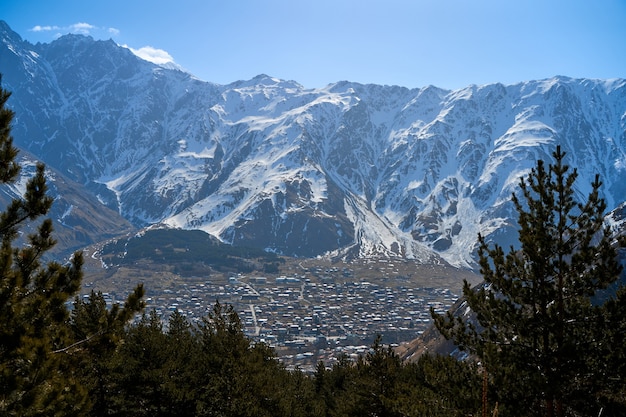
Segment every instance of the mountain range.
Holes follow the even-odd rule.
[[[180,69],[165,68],[143,60],[113,41],[102,41],[79,35],[65,35],[50,43],[32,45],[0,20],[0,70],[3,88],[13,92],[8,104],[16,113],[12,131],[15,143],[28,161],[41,160],[47,165],[56,199],[57,230],[68,235],[66,247],[77,248],[129,230],[152,226],[202,230],[227,243],[254,247],[289,256],[355,258],[374,256],[398,257],[473,268],[478,233],[507,247],[517,239],[515,212],[510,199],[520,180],[540,159],[549,161],[557,145],[567,152],[567,162],[578,170],[577,192],[584,199],[596,174],[603,180],[602,193],[611,211],[626,201],[626,80],[572,79],[564,76],[509,84],[472,85],[455,91],[430,86],[412,89],[399,86],[367,85],[343,81],[318,89],[307,89],[297,83],[263,75],[225,85],[203,81]]]

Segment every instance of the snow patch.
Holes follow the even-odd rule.
[[[73,205],[69,205],[61,216],[60,219],[62,223],[64,222],[65,218],[67,218],[71,214],[74,207]]]

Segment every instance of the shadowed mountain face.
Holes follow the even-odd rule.
[[[83,249],[87,245],[131,232],[135,229],[132,225],[115,211],[103,206],[101,202],[80,184],[74,182],[48,166],[47,168],[47,182],[50,195],[54,197],[54,203],[48,215],[54,225],[54,238],[58,244],[45,256],[56,259],[68,256],[74,251]],[[13,199],[22,197],[26,189],[26,183],[35,173],[37,160],[27,152],[22,150],[18,156],[18,160],[22,168],[20,177],[15,184],[0,188],[0,207],[6,207]],[[37,221],[25,226],[23,237],[34,232],[41,222]]]
[[[626,81],[555,78],[509,85],[494,84],[449,91],[430,86],[419,89],[340,82],[321,89],[306,89],[294,82],[262,76],[224,86],[201,81],[184,72],[163,68],[142,60],[113,42],[68,34],[49,44],[30,45],[0,22],[0,69],[3,87],[14,93],[9,103],[16,112],[13,134],[16,144],[80,187],[59,194],[84,192],[137,227],[157,224],[203,230],[226,242],[253,246],[288,255],[307,257],[328,253],[349,258],[374,255],[399,256],[430,262],[444,260],[456,266],[471,266],[478,232],[508,247],[517,237],[510,197],[521,177],[540,159],[549,160],[557,144],[568,153],[568,162],[579,170],[579,193],[586,194],[596,173],[600,174],[609,210],[626,200]]]

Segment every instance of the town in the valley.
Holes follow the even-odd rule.
[[[175,283],[155,281],[146,285],[146,312],[154,310],[165,319],[174,311],[179,311],[191,321],[198,321],[209,313],[216,301],[233,306],[238,313],[245,333],[255,342],[263,342],[273,347],[279,359],[287,366],[311,371],[320,360],[330,367],[342,355],[354,358],[366,352],[378,334],[384,343],[394,346],[414,339],[431,325],[430,309],[440,312],[449,309],[458,298],[463,278],[471,280],[475,275],[450,268],[445,269],[423,267],[415,271],[412,263],[402,260],[377,259],[360,261],[356,264],[309,263],[299,262],[282,274],[266,275],[257,272],[250,274],[213,274],[209,277],[188,277]],[[103,293],[108,303],[122,302],[128,289],[123,285]],[[86,283],[84,290],[90,290],[94,283]]]

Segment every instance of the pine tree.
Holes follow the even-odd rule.
[[[358,397],[357,406],[358,414],[366,416],[392,417],[401,415],[393,408],[393,403],[397,381],[399,377],[402,365],[401,359],[390,346],[385,347],[382,343],[382,337],[378,334],[370,349],[364,356],[360,356],[356,363],[356,368],[358,383],[356,393]]]
[[[485,283],[473,290],[466,281],[463,292],[466,301],[474,314],[474,319],[433,314],[437,328],[448,338],[478,357],[491,375],[497,379],[504,400],[517,405],[522,415],[563,416],[575,406],[584,386],[605,383],[591,366],[597,336],[594,327],[603,315],[602,307],[593,304],[593,295],[618,280],[621,271],[612,230],[604,224],[606,204],[599,196],[601,183],[597,175],[591,186],[591,191],[584,203],[577,202],[574,187],[578,172],[564,164],[565,153],[558,146],[553,155],[555,162],[548,167],[541,160],[520,183],[521,198],[514,194],[512,199],[519,216],[519,249],[511,247],[507,254],[498,244],[492,247],[479,235],[479,263]],[[527,411],[532,404],[535,411]]]
[[[166,345],[159,347],[165,350],[167,359],[164,365],[164,379],[161,383],[166,394],[166,415],[173,416],[190,416],[195,412],[195,399],[197,384],[192,377],[195,364],[199,357],[199,337],[186,317],[177,310],[169,316],[166,338]]]
[[[253,404],[257,398],[251,379],[255,376],[251,366],[251,347],[250,340],[245,337],[240,319],[232,305],[223,306],[217,301],[212,310],[202,321],[199,326],[199,332],[201,343],[201,361],[198,365],[198,369],[204,376],[204,386],[199,389],[198,415],[263,415],[259,412],[262,404]],[[198,377],[199,382],[203,380]]]
[[[589,392],[595,393],[598,401],[593,410],[594,414],[601,406],[604,411],[604,415],[626,415],[626,362],[626,286],[622,285],[611,298],[602,305],[601,312],[595,327],[596,336],[592,348],[595,354],[590,359],[590,367],[596,375],[601,375],[604,383],[598,383],[592,380],[581,388]]]
[[[165,368],[170,358],[170,343],[167,336],[164,332],[162,319],[153,309],[149,315],[144,314],[139,322],[129,327],[126,331],[124,341],[113,356],[111,363],[111,374],[114,385],[110,391],[111,397],[108,401],[109,410],[107,415],[132,416],[160,416],[167,415],[171,416],[184,414],[167,413],[166,409],[171,399],[165,391],[164,386],[168,382]]]
[[[0,415],[55,415],[62,412],[66,415],[80,414],[81,408],[85,401],[85,392],[71,375],[62,372],[61,355],[55,352],[70,343],[66,323],[68,313],[65,303],[80,287],[82,258],[80,253],[75,254],[71,263],[64,265],[54,262],[42,265],[42,256],[56,243],[52,236],[52,222],[48,219],[41,222],[36,232],[29,235],[23,247],[17,247],[16,241],[22,228],[48,213],[53,200],[47,193],[44,164],[38,164],[35,175],[28,181],[24,196],[11,201],[0,216]],[[0,87],[0,183],[7,185],[14,184],[20,174],[20,167],[16,160],[18,150],[14,147],[11,132],[11,122],[15,114],[5,106],[11,94]]]
[[[404,364],[397,391],[396,408],[403,416],[455,416],[462,417],[474,415],[479,415],[481,396],[481,376],[473,363],[466,361],[460,361],[450,356],[442,356],[426,354],[419,357],[418,361]]]
[[[84,409],[92,409],[92,415],[107,415],[110,404],[109,392],[113,382],[110,374],[111,360],[125,334],[124,326],[139,312],[144,308],[143,296],[144,292],[143,287],[140,283],[128,297],[123,307],[116,303],[108,309],[102,293],[92,291],[86,300],[75,297],[74,307],[71,313],[69,323],[73,343],[62,349],[69,370],[80,379],[82,387],[88,390],[88,405]]]

